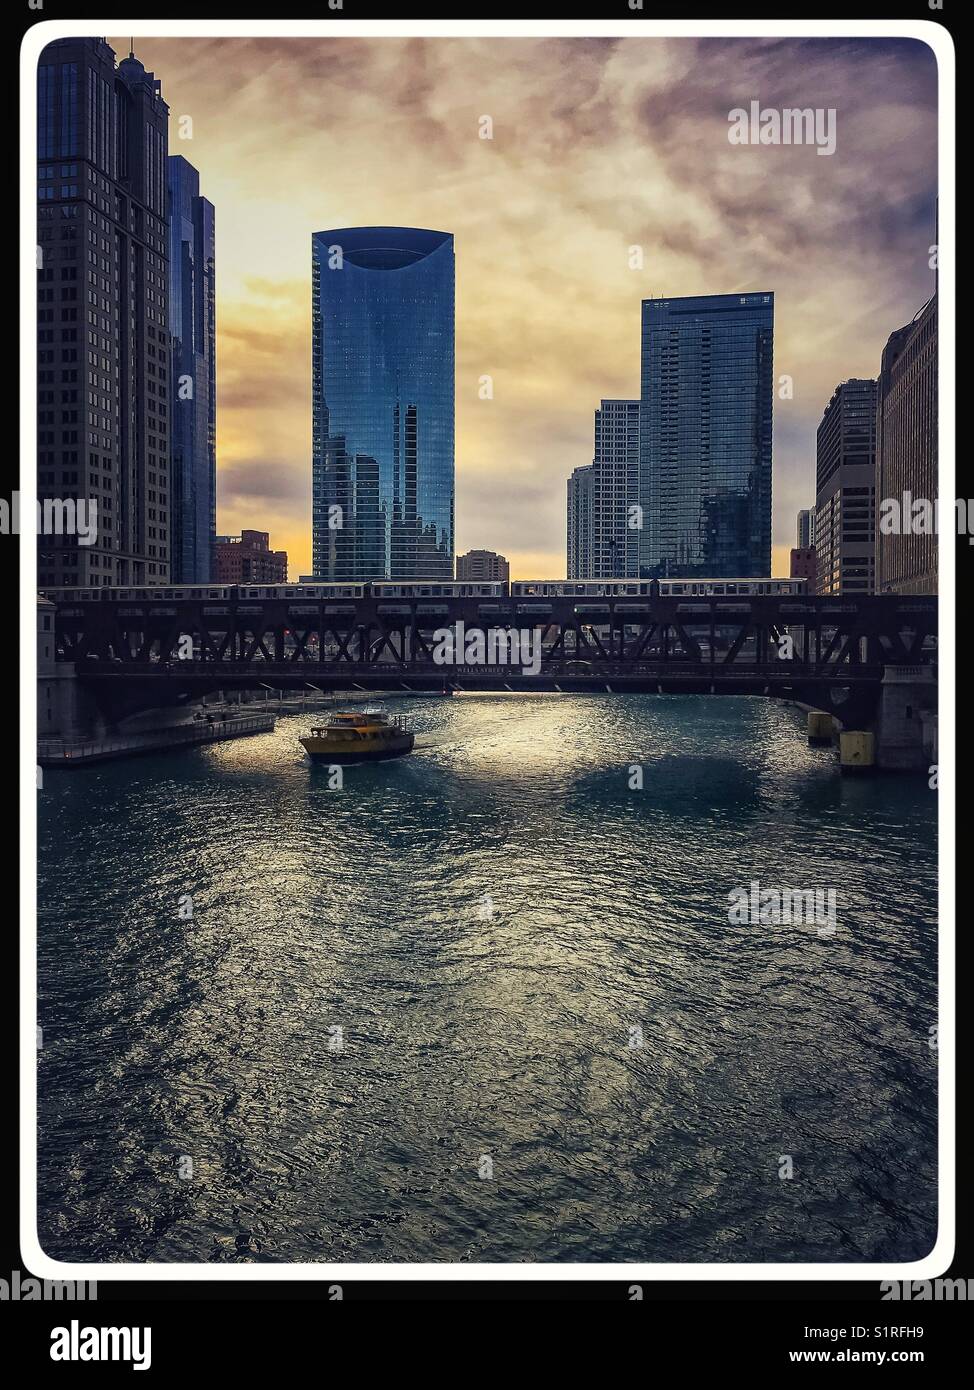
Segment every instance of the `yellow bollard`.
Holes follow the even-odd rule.
[[[843,731],[840,735],[840,768],[842,773],[859,773],[872,771],[875,763],[875,740],[873,732]]]
[[[830,745],[832,741],[832,716],[822,711],[810,710],[807,716],[807,734],[809,746]]]

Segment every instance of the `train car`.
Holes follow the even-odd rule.
[[[651,581],[636,579],[599,579],[595,580],[555,580],[515,581],[510,584],[511,596],[515,598],[576,598],[637,597],[650,595]]]
[[[169,586],[155,586],[121,587],[108,589],[105,596],[114,600],[130,602],[154,602],[160,599],[171,600],[217,601],[226,602],[232,595],[232,586],[218,585],[183,585]]]
[[[692,597],[701,596],[729,596],[736,597],[802,595],[807,594],[807,578],[776,579],[775,578],[706,578],[659,580],[660,596]]]
[[[102,601],[106,596],[110,596],[112,591],[107,591],[100,587],[71,588],[67,587],[45,587],[38,590],[39,594],[54,603],[61,604],[93,602]]]
[[[437,598],[499,598],[507,596],[507,584],[502,581],[372,581],[368,586],[371,596],[378,600],[411,600]]]
[[[692,597],[699,596],[719,596],[804,595],[807,591],[807,579],[735,578],[698,578],[666,579],[657,581],[630,578],[624,579],[513,581],[510,586],[511,597],[538,599],[558,598],[597,599],[627,599],[652,597],[655,589],[662,596]]]
[[[367,586],[363,583],[312,581],[294,583],[263,585],[241,584],[236,591],[240,598],[250,600],[258,599],[273,600],[309,600],[358,599],[365,597]]]

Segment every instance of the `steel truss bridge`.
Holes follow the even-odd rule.
[[[91,602],[58,601],[55,617],[55,659],[69,663],[103,712],[112,718],[216,691],[264,685],[279,689],[419,691],[523,691],[763,695],[798,701],[833,713],[847,727],[864,727],[874,715],[885,668],[936,663],[937,599],[887,595],[833,598],[797,596],[605,598],[386,600],[231,599],[115,600],[110,589]],[[459,624],[464,633],[530,632],[540,646],[540,668],[533,674],[519,661],[443,665],[435,659],[438,632]]]

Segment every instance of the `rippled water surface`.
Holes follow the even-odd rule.
[[[282,717],[274,734],[46,777],[40,801],[40,1242],[52,1257],[106,1261],[751,1261],[911,1259],[931,1249],[936,1229],[936,1055],[926,1043],[936,1000],[935,799],[923,779],[842,780],[832,751],[806,747],[801,714],[770,702],[707,697],[469,697],[384,703],[409,715],[424,747],[407,760],[347,770],[341,791],[295,741],[310,719]],[[727,894],[754,879],[766,887],[837,889],[837,929],[730,923]],[[643,766],[643,789],[631,789],[630,763]]]

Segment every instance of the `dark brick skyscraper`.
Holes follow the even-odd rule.
[[[53,41],[42,53],[38,75],[38,496],[92,500],[97,504],[98,534],[94,544],[80,546],[73,535],[39,537],[39,583],[43,586],[160,583],[170,578],[169,379],[167,205],[166,175],[168,112],[157,81],[132,54],[116,66],[114,51],[99,37]]]
[[[214,581],[220,584],[282,584],[287,582],[287,552],[270,550],[269,534],[252,530],[243,530],[240,536],[216,536],[214,555]]]
[[[877,382],[872,379],[852,379],[837,385],[817,431],[815,531],[816,569],[816,591],[822,595],[866,594],[874,591],[875,567],[875,466]]]
[[[891,335],[882,356],[877,411],[876,488],[877,512],[885,499],[895,499],[902,508],[904,495],[931,503],[938,497],[938,401],[937,378],[938,359],[937,298],[936,293],[912,322]],[[938,536],[931,531],[886,532],[877,529],[877,592],[932,595],[938,591]]]

